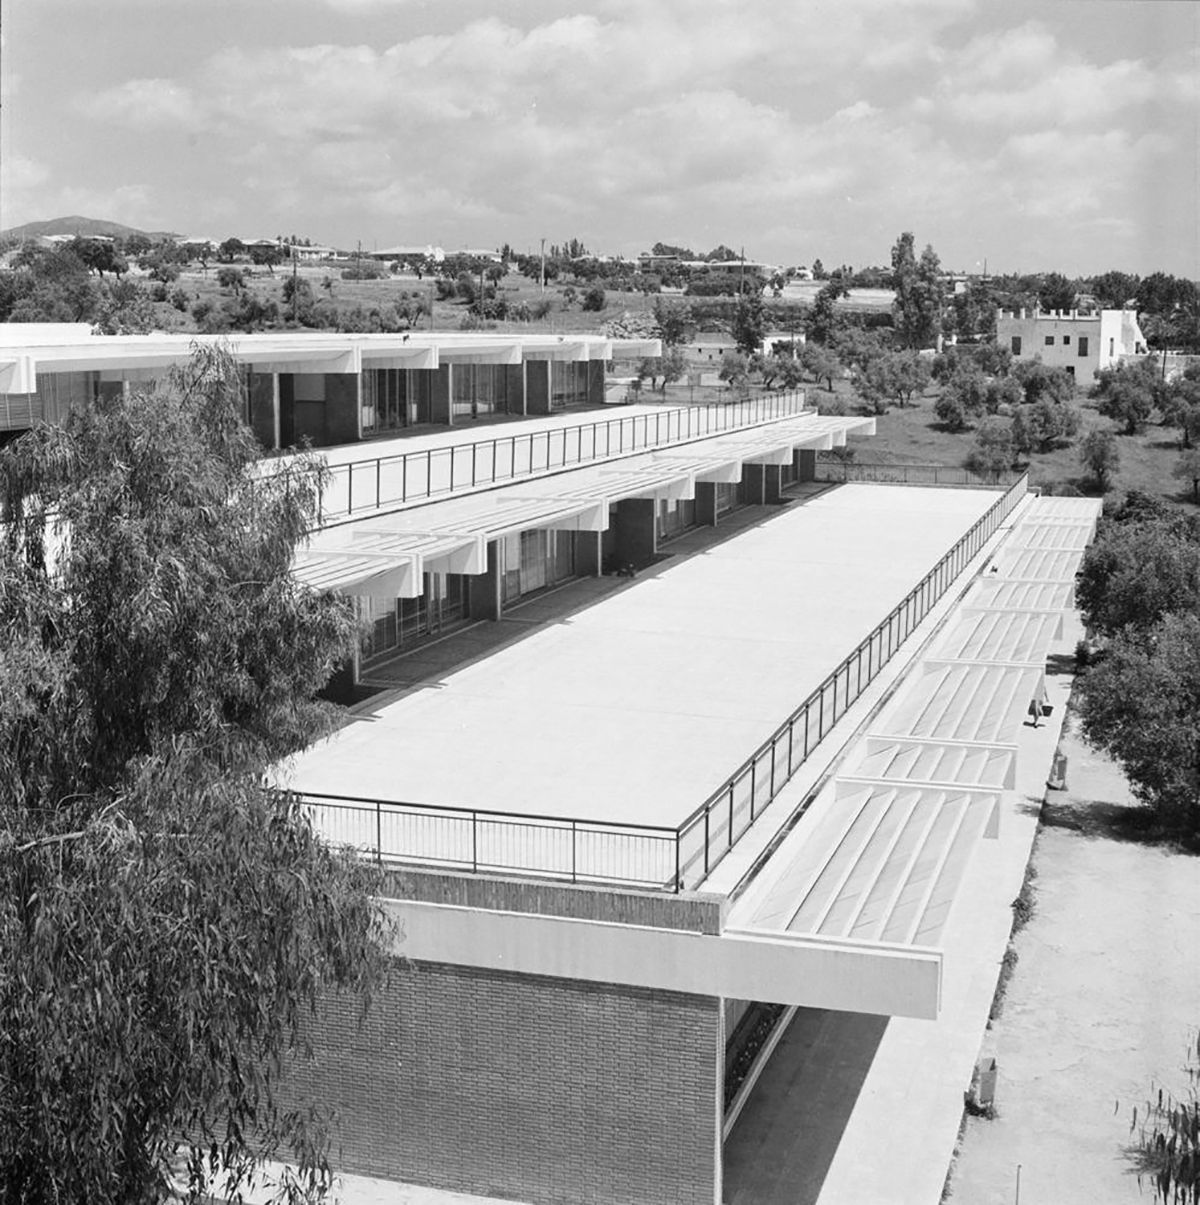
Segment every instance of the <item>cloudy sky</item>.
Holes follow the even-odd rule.
[[[201,0],[4,0],[2,226],[75,213],[202,236],[295,234],[342,246],[438,243],[448,249],[511,244],[519,250],[576,237],[598,252],[635,254],[659,239],[705,251],[722,242],[772,262],[881,263],[902,229],[935,246],[947,267],[1087,273],[1113,268],[1200,276],[1200,4],[1077,0],[607,0]]]

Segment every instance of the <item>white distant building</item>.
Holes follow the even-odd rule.
[[[1000,346],[1009,348],[1015,358],[1027,360],[1039,359],[1049,367],[1064,369],[1073,376],[1089,379],[1096,371],[1116,365],[1123,357],[1147,354],[1146,342],[1134,309],[1112,309],[1086,314],[1075,311],[1044,311],[1036,308],[1031,311],[998,312],[996,339]]]

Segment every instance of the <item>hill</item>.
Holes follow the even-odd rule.
[[[0,232],[0,238],[26,239],[65,234],[86,237],[93,236],[124,237],[139,234],[151,239],[177,237],[167,232],[148,232],[115,222],[74,215],[43,221],[32,222]]]

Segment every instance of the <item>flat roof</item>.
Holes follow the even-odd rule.
[[[433,682],[358,712],[341,731],[295,758],[280,778],[298,789],[316,793],[626,823],[676,826],[700,805],[901,599],[994,501],[1000,492],[853,484],[780,512],[722,544],[657,571],[571,618]]]

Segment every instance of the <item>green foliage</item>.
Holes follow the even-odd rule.
[[[1135,1105],[1132,1111],[1130,1133],[1136,1136],[1136,1144],[1152,1182],[1154,1201],[1167,1205],[1186,1205],[1200,1201],[1200,1034],[1188,1043],[1186,1060],[1183,1068],[1186,1078],[1185,1088],[1177,1096],[1159,1087],[1156,1093],[1153,1085],[1141,1113]],[[1142,1186],[1142,1172],[1138,1176],[1139,1192]]]
[[[241,269],[230,267],[222,267],[218,271],[217,277],[219,286],[224,289],[229,289],[236,292],[243,290],[246,286],[245,276]]]
[[[730,351],[723,354],[718,378],[726,382],[732,387],[743,386],[747,380],[749,369],[748,359],[741,351]]]
[[[72,240],[68,247],[90,271],[95,271],[101,279],[106,271],[118,277],[128,271],[128,263],[120,253],[112,241],[96,239],[77,238]]]
[[[605,290],[597,285],[593,285],[585,291],[581,305],[581,310],[588,312],[601,312],[605,308],[606,300]]]
[[[1141,279],[1136,275],[1111,270],[1086,282],[1101,309],[1119,309],[1135,299]]]
[[[1107,417],[1125,424],[1126,434],[1134,434],[1146,424],[1154,410],[1161,386],[1156,366],[1149,358],[1130,363],[1124,361],[1115,367],[1101,370],[1097,375],[1097,382],[1090,395],[1097,400],[1099,411]]]
[[[1192,501],[1200,506],[1200,448],[1190,447],[1183,452],[1172,471],[1173,477],[1185,482],[1190,488]]]
[[[291,1159],[319,1181],[327,1179],[327,1119],[321,1111],[279,1096],[279,1077],[289,1061],[304,1054],[308,1022],[323,992],[340,988],[368,995],[386,969],[366,865],[317,841],[298,803],[263,786],[266,767],[327,730],[334,717],[312,696],[352,647],[357,628],[344,602],[301,591],[288,575],[293,550],[311,525],[321,473],[305,458],[258,477],[256,442],[245,426],[237,366],[222,352],[202,351],[166,384],[72,411],[64,427],[39,427],[0,451],[0,1060],[0,1202],[141,1202],[162,1198],[177,1152],[192,1150],[188,1172],[198,1193],[202,1153],[238,1178],[261,1156]]]
[[[1136,293],[1139,323],[1150,347],[1200,353],[1200,288],[1191,280],[1157,272],[1146,277],[1139,283]]]
[[[23,245],[14,255],[12,271],[0,273],[0,320],[8,322],[69,322],[92,321],[99,303],[100,291],[82,260],[69,248],[45,249],[31,242]]]
[[[1131,629],[1113,640],[1104,657],[1081,678],[1081,715],[1086,739],[1119,760],[1137,797],[1152,808],[1163,829],[1194,840],[1200,837],[1200,701],[1200,613],[1194,610],[1168,613],[1140,636]]]
[[[1011,365],[1011,375],[1021,386],[1024,391],[1024,401],[1031,405],[1045,399],[1061,403],[1069,402],[1075,396],[1075,382],[1065,370],[1049,368],[1038,359],[1017,361]]]
[[[218,258],[224,263],[232,263],[240,256],[244,256],[246,252],[245,244],[239,239],[234,236],[223,241],[217,249]]]
[[[1047,396],[1032,405],[1018,405],[1013,417],[1013,435],[1017,450],[1024,453],[1051,451],[1054,447],[1075,437],[1081,425],[1081,418],[1078,409],[1074,405],[1054,401]]]
[[[118,280],[104,283],[101,287],[100,301],[93,320],[95,333],[108,335],[121,334],[145,334],[156,328],[156,318],[150,298],[137,283],[127,280]]]
[[[1015,454],[1011,422],[1003,418],[992,416],[984,418],[977,428],[973,446],[967,458],[967,467],[980,475],[998,477],[1011,468]]]
[[[1113,475],[1119,467],[1120,455],[1115,435],[1111,431],[1100,429],[1095,429],[1087,433],[1081,441],[1079,451],[1080,462],[1090,474],[1100,492],[1107,492]]]
[[[940,279],[940,262],[932,247],[927,245],[918,260],[914,251],[914,239],[911,232],[904,232],[891,250],[892,284],[896,294],[892,309],[897,342],[902,348],[915,349],[933,347],[942,328],[942,313],[944,306],[944,288]]]
[[[840,278],[835,278],[827,283],[818,291],[812,307],[806,316],[805,327],[808,339],[827,345],[832,344],[837,337],[840,327],[839,316],[836,310],[836,302],[841,298],[848,296],[848,290]]]
[[[876,358],[855,376],[855,387],[859,394],[872,405],[876,413],[885,413],[889,403],[896,402],[903,408],[931,382],[931,366],[928,358],[910,350],[886,353]]]
[[[837,354],[830,348],[816,341],[807,341],[801,352],[800,363],[804,371],[817,381],[824,381],[828,392],[833,392],[835,379],[843,373],[842,364]]]
[[[766,328],[766,320],[762,299],[756,295],[743,295],[738,297],[734,310],[731,326],[731,332],[739,351],[748,356],[758,349],[762,343]]]
[[[1112,639],[1128,631],[1143,635],[1171,612],[1200,613],[1200,533],[1177,517],[1169,517],[1152,508],[1148,513],[1134,509],[1124,521],[1107,522],[1083,559],[1076,595],[1090,633]]]
[[[967,361],[958,367],[946,383],[942,393],[935,405],[935,413],[941,422],[951,431],[962,430],[968,421],[979,417],[987,412],[989,382],[972,361]]]
[[[1074,284],[1059,272],[1049,272],[1042,277],[1038,293],[1038,301],[1041,309],[1049,311],[1069,311],[1075,308],[1075,304],[1077,292]]]
[[[1182,446],[1186,449],[1191,447],[1194,442],[1200,442],[1200,365],[1190,365],[1182,374],[1158,389],[1158,406],[1164,423],[1179,428]]]
[[[659,336],[665,346],[685,343],[694,327],[694,318],[691,306],[685,302],[669,302],[658,296],[654,301],[653,313]]]

